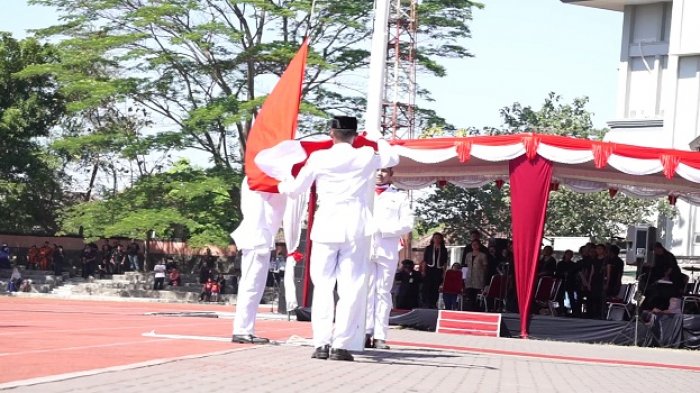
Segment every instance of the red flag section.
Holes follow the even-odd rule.
[[[303,82],[308,51],[308,40],[304,40],[299,50],[260,109],[248,136],[245,157],[245,172],[248,179],[248,185],[251,190],[278,193],[277,186],[279,182],[263,173],[254,162],[254,158],[261,150],[272,147],[285,140],[293,139],[296,131],[301,97],[302,82]]]

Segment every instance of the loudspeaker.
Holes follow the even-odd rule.
[[[656,234],[656,228],[648,225],[637,225],[628,227],[626,242],[627,243],[626,258],[626,264],[637,266],[644,264],[653,266],[654,262],[654,255],[653,251],[655,242],[657,241]]]

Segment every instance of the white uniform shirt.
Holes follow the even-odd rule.
[[[378,143],[378,156],[371,147],[353,148],[349,143],[336,143],[330,149],[313,152],[295,180],[281,182],[278,187],[281,193],[297,195],[308,190],[315,180],[317,186],[318,206],[311,234],[311,240],[326,243],[343,243],[364,235],[372,235],[375,231],[372,221],[372,216],[368,206],[368,200],[373,184],[374,173],[380,168],[394,165],[398,160],[397,156],[393,155],[387,142],[380,139]]]
[[[373,257],[381,257],[394,260],[398,258],[398,253],[401,249],[401,236],[411,232],[414,222],[414,217],[410,207],[407,194],[392,187],[375,196],[373,213],[375,225],[377,229],[373,237]]]

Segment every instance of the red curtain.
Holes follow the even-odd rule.
[[[552,174],[552,163],[538,155],[531,160],[524,155],[509,161],[511,196],[512,231],[516,288],[521,321],[521,336],[527,339],[534,283],[537,267],[537,261],[542,239],[548,199]]]

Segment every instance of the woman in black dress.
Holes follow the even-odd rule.
[[[431,244],[425,248],[422,266],[423,275],[422,296],[423,307],[433,309],[437,308],[437,303],[439,296],[439,288],[442,283],[445,271],[448,261],[448,252],[444,242],[444,237],[441,233],[435,232],[432,237]]]

